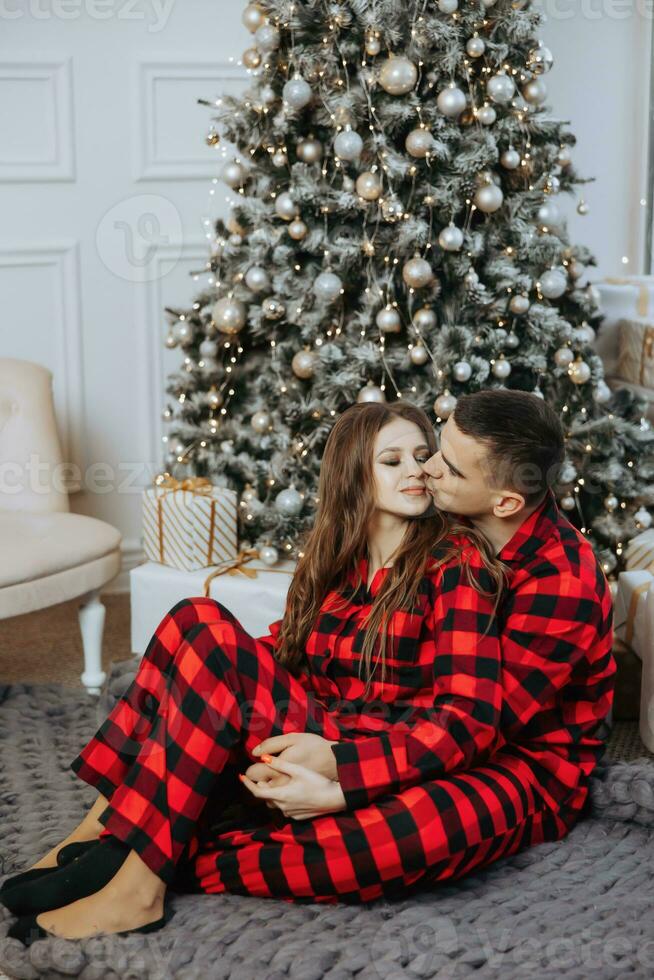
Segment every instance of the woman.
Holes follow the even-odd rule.
[[[446,773],[467,770],[489,757],[498,743],[502,672],[495,614],[504,572],[475,529],[455,526],[434,509],[424,483],[422,465],[437,449],[429,417],[416,407],[400,403],[353,405],[339,417],[328,438],[321,466],[318,513],[289,590],[285,614],[266,637],[253,639],[224,607],[210,598],[183,599],[163,618],[146,651],[133,683],[70,767],[101,794],[78,828],[1,895],[12,911],[25,913],[10,933],[25,941],[47,933],[70,938],[161,927],[166,890],[240,893],[294,901],[359,902],[402,893],[415,883],[456,876],[476,853],[480,864],[500,855],[479,843],[490,836],[480,817],[478,839],[466,839],[451,802],[460,791]]]

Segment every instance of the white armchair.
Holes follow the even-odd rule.
[[[80,679],[90,694],[98,694],[105,677],[101,658],[105,608],[99,598],[100,589],[115,577],[120,569],[120,532],[104,521],[70,512],[68,493],[61,488],[63,459],[57,431],[52,393],[52,373],[44,367],[24,360],[0,358],[0,620],[79,598],[79,618],[84,654],[84,669]],[[9,653],[0,646],[0,655]]]

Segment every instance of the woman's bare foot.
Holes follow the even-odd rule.
[[[56,867],[58,852],[66,845],[73,842],[91,840],[98,837],[105,828],[96,817],[104,810],[109,802],[101,793],[89,811],[80,823],[70,834],[27,870],[41,868]]]

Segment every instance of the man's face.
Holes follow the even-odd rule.
[[[427,478],[426,487],[433,497],[435,506],[440,510],[465,516],[476,517],[493,513],[494,506],[503,495],[492,484],[491,476],[487,468],[486,451],[482,444],[461,432],[451,416],[440,431],[440,450],[423,464],[423,470]]]

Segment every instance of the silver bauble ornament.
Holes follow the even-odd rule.
[[[593,344],[596,338],[595,330],[587,323],[583,323],[575,330],[573,336],[575,341],[579,344]]]
[[[274,321],[280,320],[285,315],[286,311],[285,305],[281,301],[274,297],[267,297],[262,302],[261,306],[263,316],[267,319]]]
[[[457,399],[450,392],[446,390],[443,394],[437,397],[434,403],[434,410],[437,416],[443,419],[449,418],[456,406]]]
[[[495,361],[492,367],[492,372],[494,376],[501,380],[503,380],[511,374],[511,365],[509,361],[502,357]]]
[[[547,99],[547,87],[544,81],[540,78],[534,78],[526,84],[522,90],[523,97],[530,105],[537,106],[541,105]]]
[[[548,200],[539,207],[537,214],[537,219],[541,228],[549,228],[556,229],[562,223],[563,216],[557,203],[552,200]]]
[[[287,221],[293,220],[299,213],[299,207],[294,201],[290,193],[286,191],[282,191],[275,199],[275,213],[281,218]]]
[[[407,286],[415,289],[422,288],[433,282],[434,274],[430,264],[423,258],[416,256],[405,263],[402,270],[402,277]]]
[[[359,175],[356,181],[356,190],[359,196],[368,201],[376,201],[382,195],[382,183],[379,174],[367,171]]]
[[[575,384],[580,385],[585,383],[591,378],[591,370],[588,364],[578,357],[568,368],[568,373],[570,378]]]
[[[477,58],[482,56],[484,54],[486,47],[484,40],[481,37],[475,36],[467,40],[466,47],[467,54],[471,57]]]
[[[582,198],[578,204],[576,209],[579,214],[583,216],[587,215],[589,212],[589,206]]]
[[[276,497],[274,501],[274,506],[278,513],[288,517],[296,516],[300,513],[303,503],[303,498],[295,488],[291,487],[281,491]]]
[[[560,499],[560,504],[561,508],[565,511],[570,511],[574,510],[575,506],[575,497],[569,494]]]
[[[396,333],[401,331],[401,319],[397,310],[393,306],[389,306],[379,311],[376,316],[376,324],[383,333]]]
[[[297,145],[296,150],[298,158],[303,162],[309,164],[317,163],[321,160],[323,152],[323,146],[320,140],[310,137],[300,141]]]
[[[319,274],[314,281],[312,289],[315,296],[320,300],[324,302],[331,302],[338,298],[343,287],[341,278],[334,273],[326,271]]]
[[[313,95],[311,87],[307,81],[299,75],[296,75],[285,83],[282,91],[283,99],[287,103],[294,109],[301,110],[311,102]]]
[[[451,14],[455,12],[458,8],[458,0],[438,0],[438,7],[440,12],[444,14]]]
[[[355,161],[360,157],[363,150],[363,140],[359,134],[349,126],[337,135],[334,141],[334,152],[339,159],[347,161]]]
[[[432,152],[434,147],[434,140],[430,131],[422,126],[411,131],[407,136],[405,142],[405,147],[407,151],[412,157],[420,159],[424,158]]]
[[[199,353],[202,359],[206,360],[215,357],[217,352],[216,345],[214,341],[206,337],[199,346]]]
[[[304,239],[308,233],[308,227],[303,220],[296,218],[288,225],[288,234],[293,240],[300,241]]]
[[[258,5],[254,3],[250,3],[246,7],[242,14],[242,23],[251,33],[255,33],[265,22],[265,17],[264,13]]]
[[[251,426],[257,433],[262,434],[270,430],[272,423],[272,417],[269,412],[263,410],[259,410],[252,415],[250,422]]]
[[[522,315],[529,311],[530,305],[530,301],[528,297],[520,294],[513,295],[509,303],[509,308],[511,312],[517,315]]]
[[[374,35],[367,35],[365,42],[365,52],[372,57],[374,57],[380,53],[381,49],[381,43],[378,37]]]
[[[432,308],[426,306],[417,310],[414,314],[412,320],[413,325],[420,331],[428,331],[436,327],[437,323],[437,319],[436,314]]]
[[[532,49],[528,54],[526,62],[526,67],[532,72],[537,75],[543,74],[549,72],[553,66],[554,60],[552,53],[545,45],[539,44],[536,48]]]
[[[370,380],[359,392],[357,396],[357,403],[372,402],[385,402],[386,400],[385,393]]]
[[[193,331],[191,325],[186,321],[179,321],[173,326],[172,331],[175,341],[182,344],[188,343],[193,338]]]
[[[479,123],[486,126],[490,126],[496,121],[497,115],[496,111],[491,105],[484,105],[477,110],[476,117]]]
[[[554,362],[558,367],[567,369],[574,361],[574,352],[568,347],[561,347],[554,354]]]
[[[259,556],[261,561],[268,566],[272,566],[276,565],[279,559],[279,554],[276,548],[271,545],[264,545],[259,548]]]
[[[446,251],[459,251],[463,244],[464,236],[462,231],[452,223],[440,231],[438,242],[441,248]]]
[[[543,296],[549,299],[556,299],[563,295],[567,286],[567,276],[564,270],[558,269],[552,269],[546,271],[540,278],[540,290]]]
[[[641,528],[648,529],[652,524],[653,519],[651,514],[643,505],[634,513],[634,519]]]
[[[472,374],[472,366],[466,361],[458,361],[453,368],[453,377],[459,382],[464,383],[468,381]]]
[[[498,0],[482,0],[482,6],[487,9],[492,8],[490,7],[494,6],[497,1]]]
[[[279,46],[280,40],[279,32],[272,24],[264,23],[255,31],[255,38],[257,46],[261,51],[268,52],[275,50]]]
[[[246,308],[243,302],[235,298],[224,297],[216,302],[212,309],[212,319],[218,330],[222,333],[230,335],[238,333],[244,327],[246,320]]]
[[[424,345],[419,343],[412,347],[409,354],[412,363],[417,366],[421,366],[428,362],[429,354]]]
[[[604,404],[610,400],[612,396],[612,391],[605,381],[602,378],[598,383],[594,390],[594,399],[600,404]]]
[[[520,342],[519,336],[512,331],[506,336],[505,346],[511,349],[515,349],[519,346]]]
[[[405,95],[414,89],[419,74],[416,65],[405,56],[391,56],[381,65],[379,73],[379,84],[390,95]]]
[[[254,292],[269,291],[271,285],[269,276],[265,268],[258,266],[252,266],[247,272],[245,276],[245,284]]]
[[[288,162],[288,158],[286,153],[282,150],[277,150],[272,154],[271,158],[273,165],[277,168],[281,168],[286,166]]]
[[[512,147],[510,147],[501,154],[500,161],[504,168],[510,170],[514,170],[519,167],[521,158],[519,152]]]
[[[437,98],[437,105],[439,110],[448,118],[455,118],[461,114],[466,106],[466,97],[464,92],[453,83],[440,92]]]
[[[271,84],[264,84],[259,91],[259,97],[262,103],[266,106],[271,106],[277,101],[277,95]]]
[[[616,510],[619,505],[619,501],[617,497],[613,494],[609,494],[604,500],[604,506],[606,510],[610,513]]]
[[[296,353],[292,360],[292,370],[297,377],[303,379],[308,379],[313,377],[316,368],[317,356],[312,350],[301,350]]]
[[[515,91],[515,86],[513,80],[507,75],[503,73],[499,73],[490,77],[486,84],[486,90],[489,97],[497,104],[505,104],[509,102],[513,96]]]
[[[502,206],[504,198],[502,190],[494,182],[484,184],[477,189],[474,196],[474,202],[478,209],[485,213],[494,213]]]
[[[235,189],[240,188],[244,183],[247,177],[246,171],[242,164],[236,161],[229,161],[224,167],[221,173],[221,178],[230,188]]]

